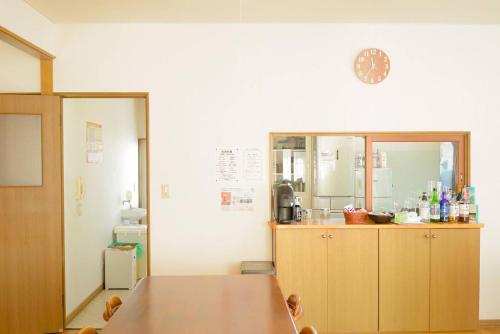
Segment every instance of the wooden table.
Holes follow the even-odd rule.
[[[114,315],[101,333],[106,334],[208,334],[298,334],[295,326],[275,277],[266,275],[232,275],[228,276],[156,276],[144,278],[126,301]]]

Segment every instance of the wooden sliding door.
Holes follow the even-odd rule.
[[[60,98],[51,96],[1,95],[0,101],[0,333],[17,334],[35,334],[59,332],[63,327],[63,264],[61,182]]]

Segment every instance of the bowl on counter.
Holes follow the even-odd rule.
[[[369,223],[367,217],[368,219],[368,213],[367,211],[363,209],[364,210],[359,210],[351,212],[344,212],[345,223],[348,224],[364,224]]]
[[[377,213],[371,212],[367,214],[369,215],[368,216],[374,223],[379,224],[387,224],[391,223],[394,217],[394,214],[392,213],[386,212],[388,213]]]

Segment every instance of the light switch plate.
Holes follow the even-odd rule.
[[[170,189],[168,184],[162,184],[161,187],[161,197],[162,199],[166,199],[170,198]]]

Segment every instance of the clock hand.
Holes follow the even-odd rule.
[[[371,57],[371,68],[374,69],[375,69],[375,63],[373,57]]]

